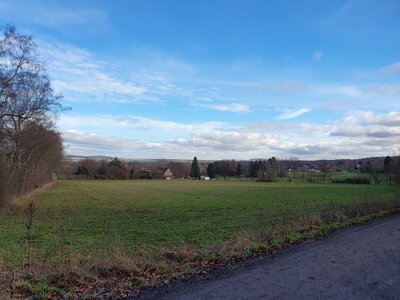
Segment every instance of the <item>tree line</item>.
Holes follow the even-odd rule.
[[[188,163],[163,160],[160,160],[156,162],[145,163],[140,161],[125,161],[119,158],[115,157],[110,160],[97,160],[88,158],[77,161],[65,161],[63,166],[57,174],[60,179],[131,179],[143,179],[162,178],[158,171],[161,167],[173,170],[174,176],[180,178],[188,176],[190,172],[190,166]]]
[[[220,160],[210,162],[198,161],[196,156],[191,162],[184,161],[155,160],[150,162],[132,161],[123,161],[116,158],[109,161],[97,161],[93,159],[85,159],[78,162],[74,161],[65,162],[62,172],[59,174],[60,178],[79,179],[150,179],[154,170],[161,166],[170,168],[176,178],[199,178],[204,174],[211,178],[224,177],[249,178],[259,181],[274,181],[278,179],[295,179],[307,182],[325,182],[332,173],[358,173],[368,177],[368,182],[379,183],[383,180],[390,184],[400,184],[400,159],[396,156],[388,157],[379,157],[357,160],[336,160],[302,161],[295,158],[284,160],[279,160],[275,158],[254,160],[250,161]]]
[[[154,162],[146,164],[136,161],[123,161],[116,157],[109,161],[103,160],[99,161],[92,159],[84,159],[78,162],[66,162],[58,176],[62,179],[148,179],[152,178],[153,171],[162,165],[170,169],[176,178],[185,178],[200,179],[201,175],[207,175],[211,178],[222,177],[251,177],[263,181],[274,181],[278,175],[278,161],[274,157],[267,160],[260,160],[252,162],[244,161],[240,162],[233,160],[221,160],[206,164],[198,161],[196,156],[191,162],[181,162],[160,160],[159,162]]]
[[[56,94],[53,89],[48,75],[43,63],[38,60],[37,47],[31,36],[18,33],[14,27],[7,26],[2,31],[0,42],[0,202],[3,207],[7,199],[19,196],[52,180],[52,173],[61,163],[63,156],[63,147],[61,135],[54,127],[52,120],[53,116],[63,109],[60,103],[61,96]]]
[[[246,177],[255,178],[261,181],[275,181],[279,173],[279,168],[277,159],[273,157],[267,160],[246,161],[238,162],[234,160],[221,160],[212,162],[208,164],[207,169],[207,173],[210,178],[214,178],[220,176],[225,178],[234,176],[239,177]]]
[[[134,168],[130,168],[121,160],[116,157],[108,162],[104,160],[99,162],[95,160],[91,159],[85,159],[79,162],[79,164],[70,170],[70,175],[75,175],[74,179],[78,178],[85,179],[129,179],[127,178],[133,179],[134,172]]]

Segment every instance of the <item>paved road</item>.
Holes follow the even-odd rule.
[[[325,238],[301,244],[281,252],[275,257],[262,257],[239,264],[235,269],[209,278],[193,279],[156,290],[146,292],[141,295],[141,299],[259,299],[400,299],[400,216],[394,216],[383,220],[379,220],[369,224],[341,230]]]

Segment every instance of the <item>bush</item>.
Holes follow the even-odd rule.
[[[346,184],[370,184],[370,179],[362,177],[357,177],[353,178],[337,179],[332,181],[333,183]]]

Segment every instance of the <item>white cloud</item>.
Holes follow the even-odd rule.
[[[400,112],[390,112],[386,114],[378,115],[370,111],[359,111],[347,115],[343,120],[336,122],[335,128],[330,132],[330,136],[351,138],[353,143],[357,143],[361,145],[372,145],[376,147],[381,147],[381,150],[386,148],[386,154],[391,154],[389,149],[394,147],[400,138]]]
[[[310,111],[310,109],[304,108],[299,108],[301,109],[293,110],[288,110],[281,114],[276,117],[277,119],[282,120],[292,119],[297,117]]]
[[[222,128],[226,125],[221,122],[209,122],[185,123],[170,121],[165,121],[137,116],[123,116],[101,115],[94,116],[90,115],[69,115],[63,114],[60,118],[57,123],[59,127],[65,130],[69,130],[73,128],[91,128],[99,130],[105,129],[122,130],[136,129],[143,130],[154,130],[163,132],[168,131],[174,132],[179,131],[185,134],[191,132],[211,131],[218,128]]]
[[[313,55],[313,59],[318,61],[322,59],[323,55],[323,52],[321,51],[316,51]]]
[[[87,155],[98,154],[114,156],[115,155],[123,156],[138,152],[151,150],[154,154],[159,147],[154,143],[150,145],[134,139],[130,139],[113,136],[101,135],[75,130],[68,130],[63,133],[64,144],[66,145],[66,152],[69,153],[79,155]]]
[[[365,126],[373,125],[394,126],[400,126],[400,112],[394,111],[389,112],[385,114],[377,114],[372,111],[358,111],[349,113],[341,120],[336,122],[337,125],[345,125],[352,126],[356,125]]]
[[[363,94],[362,93],[358,87],[354,86],[344,85],[346,86],[340,86],[336,87],[336,91],[339,95],[340,94],[350,97],[359,97]]]
[[[386,114],[376,115],[375,113],[371,112],[367,113],[367,114],[364,119],[364,122],[371,124],[376,124],[389,127],[400,127],[400,112],[392,111]]]
[[[222,131],[218,130],[218,131],[198,133],[192,133],[189,138],[184,138],[171,142],[171,143],[186,147],[199,148],[206,148],[213,151],[224,152],[243,152],[256,149],[258,150],[264,149],[269,145],[276,144],[276,137],[258,132],[242,131],[239,130],[235,131]]]
[[[248,112],[250,111],[250,107],[249,106],[244,104],[232,103],[233,104],[225,105],[221,105],[213,104],[207,105],[208,108],[214,110],[222,111],[239,112]]]
[[[181,123],[151,119],[135,116],[128,117],[114,116],[81,116],[77,118],[61,118],[61,123],[69,124],[69,128],[63,127],[63,133],[68,153],[84,155],[115,155],[128,158],[176,158],[189,159],[196,155],[202,159],[219,159],[230,158],[243,159],[275,156],[281,158],[296,156],[307,159],[328,158],[350,158],[392,154],[397,142],[400,138],[400,112],[395,111],[384,114],[378,114],[368,111],[360,111],[347,114],[342,119],[326,124],[290,124],[256,123],[241,127],[234,127],[227,124],[215,122],[205,122],[197,124]],[[163,133],[163,139],[158,139],[151,141],[144,141],[143,136],[139,137],[138,132],[149,130]],[[100,127],[100,131],[106,126],[110,127],[110,134],[96,134],[91,130]],[[124,131],[130,132],[129,136],[138,136],[138,138],[130,138],[117,135]],[[178,138],[167,138],[172,134]],[[82,125],[88,128],[82,129]]]

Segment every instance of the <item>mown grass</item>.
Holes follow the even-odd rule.
[[[265,183],[246,181],[195,181],[181,180],[165,181],[159,180],[145,181],[59,181],[50,189],[35,197],[36,214],[34,219],[31,255],[37,269],[35,286],[41,286],[39,280],[51,281],[58,287],[60,280],[50,276],[54,273],[74,269],[95,271],[97,278],[112,273],[117,277],[129,278],[130,286],[149,283],[148,279],[151,274],[156,274],[155,283],[160,277],[165,278],[195,270],[197,266],[215,261],[264,249],[300,239],[307,232],[315,235],[329,227],[339,227],[350,219],[386,210],[399,208],[398,187],[382,185],[303,184],[299,183]],[[26,239],[25,216],[21,205],[15,204],[0,220],[0,270],[16,270],[26,262]],[[18,288],[33,285],[24,281]]]

